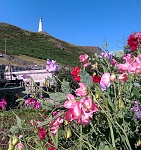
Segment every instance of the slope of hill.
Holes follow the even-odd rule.
[[[78,58],[80,54],[84,54],[85,53],[90,54],[92,53],[90,49],[89,51],[89,47],[85,47],[77,46],[74,45],[58,39],[52,36],[47,33],[43,32],[32,32],[25,30],[22,29],[13,25],[12,25],[5,23],[0,23],[0,52],[4,53],[5,49],[6,49],[7,54],[16,56],[17,55],[25,55],[36,58],[46,60],[47,58],[50,59],[56,60],[58,63],[70,66],[74,66],[79,64]],[[98,50],[101,51],[101,49]]]

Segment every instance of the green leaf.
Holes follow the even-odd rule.
[[[80,75],[81,80],[79,80],[85,84],[85,86],[86,86],[90,88],[92,88],[93,84],[92,78],[85,70],[81,70]]]
[[[16,115],[17,124],[19,128],[22,128],[22,123],[20,118]]]
[[[52,100],[56,102],[62,102],[66,100],[67,98],[65,93],[55,92],[57,93],[50,93],[49,95]]]
[[[133,88],[133,93],[137,96],[135,97],[140,98],[140,94],[138,90],[135,88]]]
[[[20,132],[19,131],[19,129],[17,125],[16,126],[12,126],[9,131],[13,134],[16,133]]]
[[[63,79],[63,81],[61,85],[61,88],[64,93],[67,94],[71,93],[72,89],[71,90],[69,82],[65,81],[65,79]]]

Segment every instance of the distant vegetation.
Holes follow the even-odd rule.
[[[37,32],[31,32],[9,24],[4,23],[0,23],[0,51],[3,52],[4,52],[5,46],[5,38],[6,40],[6,46],[7,54],[12,55],[25,55],[36,58],[46,60],[48,57],[48,59],[52,59],[57,61],[57,63],[62,64],[69,66],[74,66],[79,64],[79,62],[78,58],[80,54],[85,54],[83,53],[91,54],[92,52],[83,48],[82,47],[73,45],[66,42],[53,37],[50,35],[44,32],[39,33]]]

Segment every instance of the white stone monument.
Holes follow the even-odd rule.
[[[40,18],[39,23],[39,25],[38,32],[42,32],[43,31],[42,18]]]

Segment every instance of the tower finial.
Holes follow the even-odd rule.
[[[39,25],[38,32],[42,32],[43,30],[42,23],[42,21],[43,23],[42,18],[40,18],[39,23]]]

